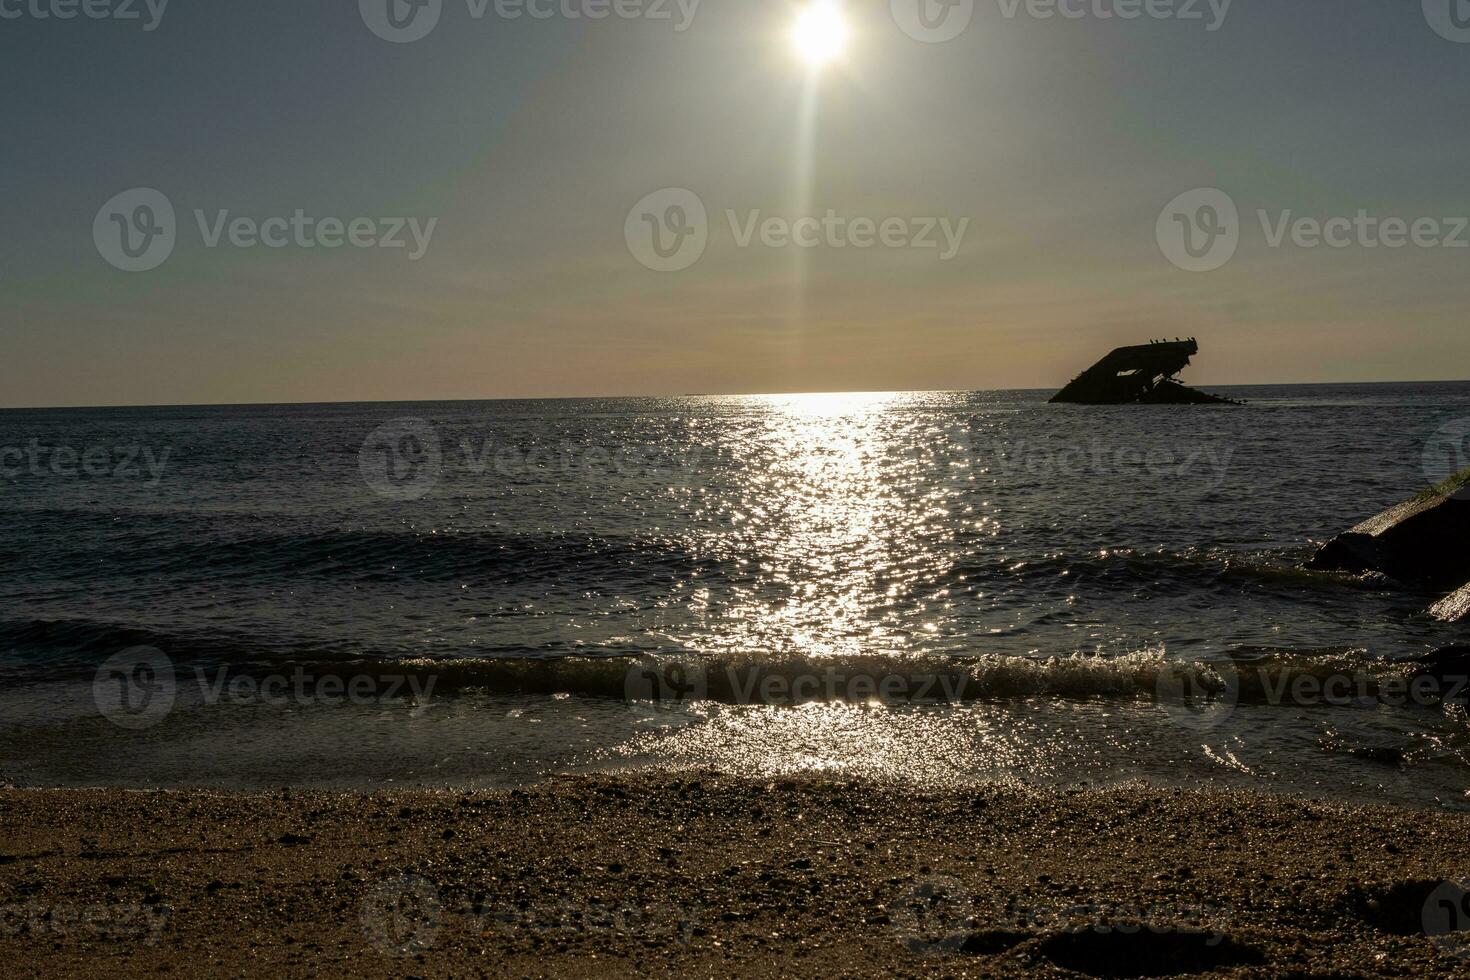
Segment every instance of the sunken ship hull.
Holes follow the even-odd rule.
[[[1145,404],[1240,404],[1234,401],[1189,388],[1177,381],[1176,376],[1199,351],[1194,337],[1186,340],[1152,342],[1148,344],[1117,348],[1081,374],[1050,399],[1050,403],[1065,403],[1098,405]]]

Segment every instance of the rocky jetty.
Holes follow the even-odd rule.
[[[1470,582],[1463,586],[1434,605],[1429,611],[1432,616],[1445,622],[1456,622],[1470,617]]]
[[[1435,589],[1457,589],[1429,610],[1438,618],[1451,621],[1470,617],[1470,469],[1433,489],[1381,513],[1332,538],[1308,561],[1308,568],[1355,573],[1378,572],[1404,583]]]

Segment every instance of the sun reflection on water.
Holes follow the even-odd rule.
[[[888,393],[834,393],[753,397],[740,400],[751,408],[750,420],[730,447],[740,483],[728,494],[729,537],[710,538],[706,548],[760,557],[728,593],[724,608],[704,604],[693,635],[681,638],[688,647],[709,652],[786,653],[816,658],[873,653],[900,653],[912,649],[914,630],[933,635],[943,631],[950,606],[942,589],[915,592],[914,585],[937,578],[951,566],[950,551],[942,546],[953,532],[949,520],[952,486],[932,479],[931,451],[913,411],[916,395]]]

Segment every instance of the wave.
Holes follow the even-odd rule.
[[[318,578],[364,582],[477,580],[490,583],[556,579],[575,571],[579,582],[605,588],[625,584],[644,586],[690,574],[717,575],[734,564],[696,556],[674,538],[631,539],[567,533],[519,533],[494,531],[429,532],[412,530],[326,531],[303,534],[211,534],[208,526],[160,527],[155,521],[130,533],[118,533],[124,525],[108,520],[106,534],[75,536],[77,547],[68,553],[44,536],[34,536],[35,564],[46,571],[80,577],[206,575],[225,581]]]
[[[433,695],[570,696],[654,703],[660,702],[788,705],[816,701],[863,703],[942,703],[1027,699],[1180,701],[1205,707],[1216,705],[1347,706],[1366,703],[1433,705],[1452,688],[1451,680],[1437,674],[1440,684],[1409,698],[1409,680],[1426,674],[1420,662],[1370,659],[1360,651],[1242,652],[1226,657],[1195,660],[1171,657],[1161,647],[1119,655],[1077,654],[1057,657],[892,655],[763,657],[755,654],[665,655],[615,653],[599,656],[509,656],[474,659],[374,658],[320,660],[291,658],[229,662],[230,675],[410,679]],[[174,658],[176,670],[187,673],[205,665]]]
[[[286,634],[271,635],[258,629],[247,635],[210,626],[206,631],[166,631],[87,618],[0,620],[0,680],[14,682],[89,677],[105,659],[135,647],[155,648],[180,667],[225,668],[241,674],[267,674],[300,665],[316,671],[404,671],[429,662],[399,649],[373,650],[369,645],[344,641],[335,644]],[[579,654],[592,654],[586,658],[646,656],[652,648],[631,643],[610,648],[587,648],[560,640],[533,646],[512,643],[477,645],[474,655],[485,663],[539,660],[549,662]],[[431,662],[443,666],[474,663],[480,660],[446,658]]]
[[[1195,699],[1257,704],[1290,703],[1298,706],[1323,691],[1324,703],[1353,703],[1390,694],[1423,670],[1418,662],[1372,659],[1359,650],[1292,652],[1238,651],[1235,655],[1203,659],[1173,658],[1162,647],[1116,655],[1076,654],[1043,658],[996,655],[959,657],[925,655],[781,656],[738,654],[464,661],[408,660],[392,666],[435,681],[440,690],[511,694],[565,694],[653,701],[671,700],[785,704],[809,701],[941,702],[1038,698],[1071,699]]]
[[[1002,579],[1043,586],[1052,581],[1070,590],[1086,588],[1123,591],[1145,586],[1157,594],[1189,594],[1202,588],[1237,587],[1299,587],[1325,590],[1382,588],[1382,577],[1323,572],[1302,567],[1312,549],[1243,551],[1208,548],[1146,551],[1126,548],[1114,548],[1082,555],[1055,554],[1028,558],[1001,558],[991,561],[964,560],[954,564],[949,577],[957,581]]]
[[[409,582],[467,582],[512,593],[574,586],[577,591],[643,596],[698,577],[706,587],[744,585],[779,590],[784,587],[760,574],[770,558],[744,541],[692,539],[675,535],[622,536],[562,531],[458,530],[436,532],[404,527],[365,529],[295,529],[259,515],[80,514],[63,508],[28,516],[24,528],[0,536],[38,576],[58,580],[137,589],[141,584],[166,590],[172,581],[209,582],[228,587],[255,582],[275,587],[294,580],[378,586]],[[1238,550],[1216,547],[1146,550],[1111,548],[1082,553],[1009,556],[979,542],[946,544],[929,571],[916,580],[906,570],[876,572],[875,590],[894,585],[919,597],[943,588],[1001,592],[1024,602],[1051,601],[1073,594],[1180,596],[1287,590],[1326,593],[1383,589],[1380,581],[1301,569],[1308,551]],[[842,574],[841,556],[823,555],[820,575]]]
[[[0,668],[11,674],[36,672],[40,668],[50,675],[93,667],[96,661],[129,647],[148,646],[164,649],[184,649],[191,645],[186,637],[177,634],[86,619],[29,620],[0,620],[0,649],[5,653],[0,659]]]

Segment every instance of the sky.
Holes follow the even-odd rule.
[[[1200,385],[1467,378],[1470,355],[1470,209],[1470,3],[1465,0],[1175,0],[1062,0],[1065,18],[1046,0],[844,0],[845,48],[818,68],[791,41],[805,0],[544,0],[251,0],[152,0],[0,0],[0,84],[6,94],[0,152],[6,234],[0,237],[0,406],[301,402],[838,390],[1057,388],[1115,345],[1196,335],[1202,352],[1184,379]],[[1391,249],[1393,217],[1418,226],[1418,239]],[[1337,222],[1331,246],[1294,221]],[[82,6],[123,16],[57,18]]]

